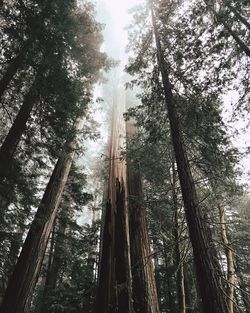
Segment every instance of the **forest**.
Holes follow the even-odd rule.
[[[115,8],[125,2],[121,0],[0,0],[0,270],[0,313],[250,313],[250,158],[249,84],[250,80],[250,4],[248,0],[128,0],[132,6],[123,14],[131,16],[125,28],[126,40],[119,33],[113,21],[123,22]]]

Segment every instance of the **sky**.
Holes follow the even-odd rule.
[[[112,56],[122,59],[126,58],[125,50],[127,43],[127,32],[125,27],[128,26],[131,20],[131,15],[127,12],[131,8],[146,1],[147,0],[97,0],[97,5],[98,19],[102,22],[106,24],[105,29],[103,33],[104,37],[104,50]]]
[[[140,4],[146,0],[144,0],[97,0],[97,20],[106,25],[103,31],[104,43],[102,49],[104,51],[111,57],[121,62],[119,69],[120,73],[118,75],[123,75],[122,71],[126,63],[127,57],[125,51],[127,43],[127,32],[125,28],[130,23],[131,17],[128,10],[134,6]],[[105,114],[102,109],[102,102],[100,105],[96,105],[94,116],[95,120],[100,124],[99,129],[101,134],[101,138],[95,142],[91,142],[88,149],[87,154],[92,156],[94,155],[98,158],[102,153],[103,146],[104,146],[108,139],[107,125],[105,122]],[[96,85],[95,97],[102,97],[102,85]]]

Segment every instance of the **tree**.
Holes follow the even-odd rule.
[[[27,308],[27,301],[37,281],[50,233],[52,229],[57,213],[61,199],[63,190],[69,174],[75,151],[75,135],[72,136],[66,144],[65,150],[62,154],[62,156],[57,162],[45,191],[44,195],[25,241],[19,258],[9,282],[6,291],[1,308],[1,312],[24,312]],[[74,132],[79,131],[80,121],[78,120],[75,125]]]
[[[189,164],[180,131],[176,110],[173,99],[172,89],[169,80],[167,67],[164,59],[155,18],[154,12],[152,7],[152,16],[154,32],[157,48],[157,55],[159,67],[161,72],[164,89],[165,100],[170,124],[171,133],[177,166],[182,192],[190,238],[193,248],[195,265],[203,303],[203,308],[204,312],[226,312],[227,310],[221,283],[220,280],[220,270],[219,265],[214,257],[214,253],[208,227],[203,222],[195,187]]]

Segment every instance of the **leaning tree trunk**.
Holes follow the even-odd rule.
[[[58,159],[40,204],[25,241],[20,255],[7,287],[6,291],[0,311],[3,313],[23,313],[27,305],[27,301],[35,286],[40,272],[44,255],[47,245],[50,233],[52,229],[58,210],[65,185],[68,177],[75,151],[75,145],[76,139],[74,134],[71,139],[69,139],[65,146],[65,150],[61,158]],[[75,133],[80,129],[80,121],[78,120],[75,124]]]
[[[25,58],[25,56],[31,44],[31,40],[26,40],[20,50],[18,54],[12,59],[0,81],[0,101],[2,97],[9,84],[17,72],[22,66],[24,62]]]
[[[161,73],[164,91],[167,115],[170,123],[170,128],[173,145],[182,194],[191,243],[193,248],[194,260],[197,276],[200,291],[203,305],[203,311],[207,313],[224,313],[228,312],[227,305],[222,288],[221,277],[222,275],[220,266],[214,250],[212,239],[210,234],[210,230],[203,220],[194,182],[182,137],[172,92],[172,88],[169,80],[168,71],[161,46],[160,39],[152,6],[152,18],[153,28],[157,49],[157,56],[159,68]]]
[[[124,144],[125,140],[125,125],[122,114],[125,110],[123,93],[120,89],[114,96],[111,136],[109,146],[110,151],[109,154],[109,172],[108,191],[104,224],[104,228],[102,238],[101,256],[98,282],[96,310],[97,313],[110,313],[114,312],[125,313],[132,313],[132,299],[131,270],[129,244],[128,213],[126,202],[126,165],[121,153],[121,148]]]
[[[151,253],[150,244],[146,218],[146,210],[143,204],[143,198],[140,172],[138,163],[131,162],[131,160],[127,160],[128,166],[127,165],[128,187],[128,198],[130,230],[131,261],[132,269],[133,293],[133,297],[134,311],[137,313],[159,313],[159,307],[154,272]],[[131,121],[128,121],[126,126],[127,134],[127,138],[130,139],[135,133],[135,127]]]
[[[0,149],[0,181],[4,179],[8,174],[11,169],[12,160],[18,144],[20,141],[21,137],[25,130],[33,108],[38,95],[38,90],[37,86],[39,82],[40,78],[40,73],[37,73],[34,81],[28,92],[24,97],[23,103],[16,117],[14,122],[9,131]]]

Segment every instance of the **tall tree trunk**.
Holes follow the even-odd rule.
[[[162,50],[154,12],[152,6],[152,20],[154,33],[157,49],[157,55],[159,68],[161,73],[164,90],[167,115],[170,123],[171,134],[177,167],[185,210],[191,243],[193,248],[194,260],[203,306],[203,311],[207,313],[224,313],[228,312],[227,305],[222,289],[221,276],[222,275],[219,263],[215,255],[215,253],[209,227],[203,221],[195,186],[185,148],[183,142],[176,110],[173,98],[171,85],[169,79],[167,67]]]
[[[0,101],[2,97],[10,82],[13,78],[17,72],[22,66],[24,62],[25,58],[25,56],[30,46],[31,42],[30,40],[26,40],[20,50],[18,54],[12,59],[0,81]]]
[[[221,205],[218,206],[220,218],[220,228],[222,240],[223,244],[225,248],[225,252],[227,261],[227,282],[228,280],[227,289],[227,297],[229,313],[233,313],[234,311],[234,301],[235,281],[235,276],[234,257],[234,253],[229,242],[227,232],[225,220],[225,212],[224,207],[223,209]]]
[[[47,186],[39,207],[32,223],[13,273],[8,284],[1,308],[1,313],[22,313],[24,312],[27,301],[35,286],[38,278],[47,244],[58,210],[65,185],[68,177],[75,151],[75,144],[76,139],[74,134],[68,141],[65,146],[65,150],[61,158],[57,161],[51,177]],[[75,124],[75,133],[80,127],[80,121],[78,120]]]
[[[108,191],[103,234],[102,239],[101,258],[100,265],[96,312],[99,313],[110,313],[114,312],[125,313],[132,313],[132,298],[131,271],[129,241],[128,212],[126,201],[127,194],[126,187],[126,165],[121,155],[121,148],[124,144],[125,136],[125,124],[123,118],[123,112],[125,111],[124,100],[122,97],[123,92],[119,90],[114,94],[114,103],[112,121],[112,128],[110,142],[109,146],[110,150],[110,163],[109,174]]]
[[[12,160],[18,144],[20,141],[21,137],[25,130],[29,118],[32,110],[37,99],[38,94],[38,90],[37,86],[40,78],[40,74],[38,72],[33,83],[28,92],[25,96],[21,107],[16,117],[14,122],[9,131],[0,149],[0,181],[4,179],[8,175],[10,170],[11,170]]]
[[[114,276],[113,261],[114,257],[113,252],[113,244],[114,240],[113,231],[113,225],[112,220],[113,220],[111,204],[109,199],[106,204],[103,234],[101,239],[102,241],[101,252],[99,266],[99,271],[98,286],[96,302],[96,313],[106,313],[110,312],[110,307],[113,302],[113,290],[112,286],[114,286]]]
[[[178,299],[179,309],[179,313],[186,313],[186,298],[184,280],[184,271],[183,262],[181,259],[181,255],[179,242],[180,238],[179,233],[178,213],[176,211],[175,213],[175,218],[174,216],[175,224],[174,228],[175,248],[175,256],[177,268],[177,289]]]
[[[141,180],[138,164],[132,164],[131,160],[127,160],[128,194],[128,199],[130,226],[130,237],[132,274],[133,286],[133,295],[134,311],[137,313],[160,313],[159,308],[154,271],[152,261],[150,245],[146,217],[146,211],[143,205],[143,198]],[[127,121],[127,138],[130,139],[135,133],[135,127],[131,121]]]

